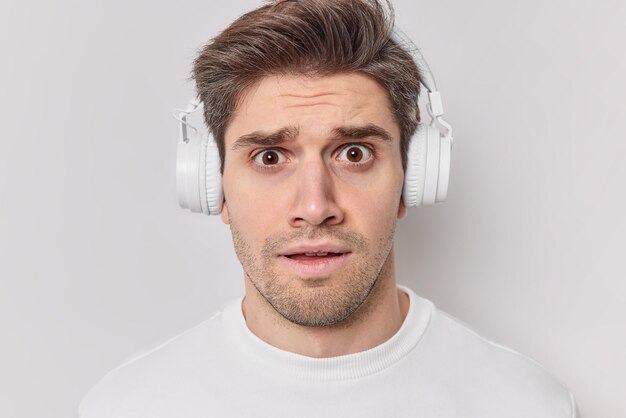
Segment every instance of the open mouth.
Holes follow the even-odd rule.
[[[350,247],[340,242],[328,242],[309,242],[293,244],[281,252],[277,259],[278,264],[283,270],[289,274],[294,274],[300,278],[311,278],[328,277],[332,274],[341,270],[349,264],[351,257]]]
[[[287,258],[297,261],[315,261],[323,259],[331,259],[336,257],[340,257],[346,253],[322,252],[312,252],[310,253],[302,253],[286,255]]]
[[[329,275],[344,267],[348,261],[351,252],[342,252],[318,251],[316,252],[297,252],[290,254],[284,254],[278,258],[279,265],[288,271],[296,274],[301,277],[319,277]]]

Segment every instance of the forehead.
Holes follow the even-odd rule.
[[[386,90],[374,78],[358,73],[349,73],[315,77],[299,75],[275,75],[264,77],[244,92],[225,133],[225,138],[227,143],[242,135],[259,130],[276,130],[295,126],[301,133],[322,134],[327,133],[340,126],[374,124],[381,126],[390,132],[394,138],[399,138],[399,129],[393,115],[391,101]]]

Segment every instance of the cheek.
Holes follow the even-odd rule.
[[[226,205],[231,224],[250,241],[257,241],[265,239],[270,235],[275,232],[280,223],[280,214],[284,213],[284,209],[280,209],[282,204],[277,197],[269,194],[258,188],[251,187],[243,182],[238,182],[235,184],[225,184],[224,191],[226,198]]]
[[[404,175],[402,170],[398,170],[389,166],[385,166],[365,176],[356,176],[358,180],[352,181],[343,181],[341,196],[345,197],[342,200],[347,208],[358,208],[359,212],[365,214],[372,218],[395,218],[397,214],[403,185]]]
[[[348,223],[355,225],[357,230],[365,234],[371,239],[376,239],[389,234],[389,230],[393,228],[398,212],[398,206],[396,194],[390,189],[385,192],[375,193],[371,190],[357,194],[345,194],[341,204],[346,211],[347,219]]]

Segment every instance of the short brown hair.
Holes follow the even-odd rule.
[[[378,0],[275,0],[243,15],[201,49],[193,65],[192,77],[195,81],[199,99],[203,102],[205,121],[217,141],[223,171],[225,151],[224,146],[224,134],[233,114],[246,90],[262,78],[271,75],[295,75],[320,76],[341,73],[357,72],[371,76],[386,89],[392,102],[395,118],[400,128],[402,161],[405,169],[408,143],[420,119],[418,104],[421,76],[410,52],[393,38],[394,17],[392,7],[388,0],[383,3]]]

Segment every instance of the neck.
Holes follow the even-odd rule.
[[[408,310],[408,296],[396,288],[394,255],[392,249],[370,294],[359,308],[348,318],[339,324],[321,327],[309,327],[295,324],[281,317],[257,290],[247,277],[245,281],[245,296],[242,306],[247,325],[251,332],[264,341],[280,349],[307,356],[319,358],[332,357],[365,351],[383,343],[393,336],[401,326]]]

